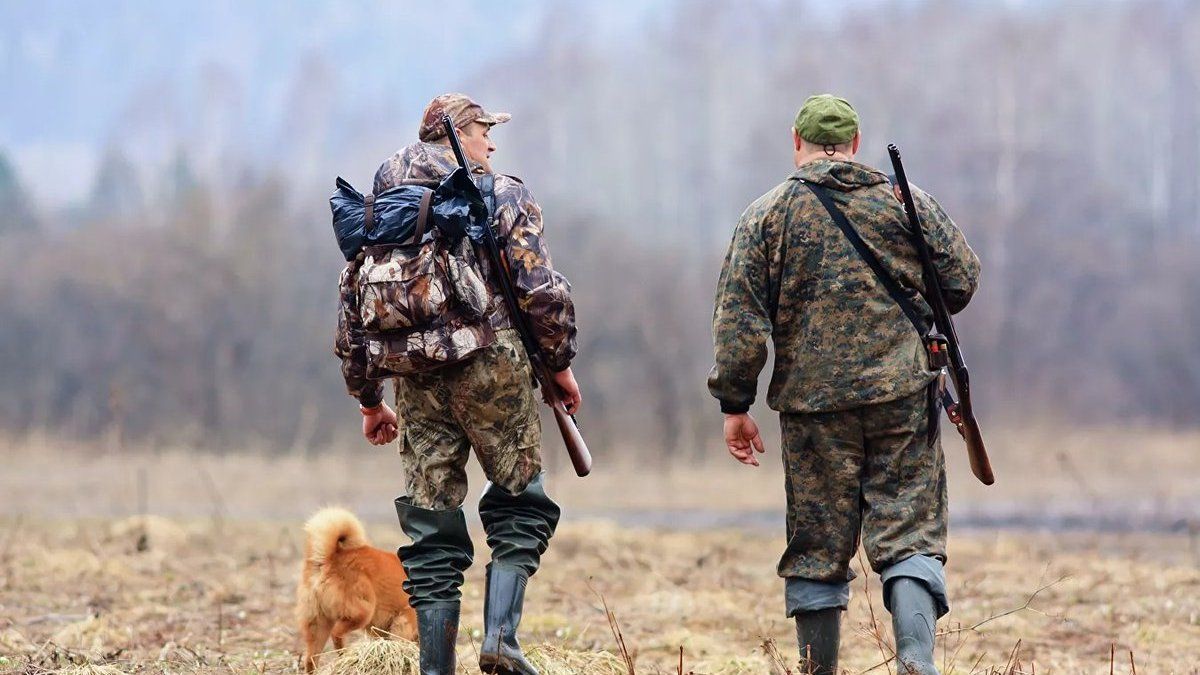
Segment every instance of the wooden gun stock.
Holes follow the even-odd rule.
[[[970,467],[974,475],[985,485],[992,485],[995,480],[978,423],[973,416],[964,419],[961,423],[957,425],[960,433],[963,437],[967,448]]]
[[[558,403],[552,407],[556,422],[577,476],[582,477],[586,476],[591,472],[592,462],[590,452],[581,434],[574,417],[565,410],[562,404]]]
[[[590,473],[592,466],[592,457],[574,416],[567,411],[560,397],[558,388],[548,367],[542,362],[539,354],[533,361],[535,375],[543,394],[544,401],[553,411],[556,423],[577,476],[584,477]]]

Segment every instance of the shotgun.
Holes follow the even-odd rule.
[[[955,391],[960,399],[956,402],[947,392],[942,400],[949,420],[954,424],[965,441],[972,473],[986,486],[994,483],[993,473],[978,423],[973,413],[968,372],[951,317],[944,299],[940,283],[915,205],[897,146],[890,143],[888,150],[911,230],[911,235],[922,265],[925,289],[924,297],[932,309],[937,329],[944,335],[946,350],[949,357],[947,367]]]
[[[576,474],[582,478],[591,472],[592,459],[574,416],[567,411],[562,401],[551,371],[547,365],[526,318],[519,306],[512,282],[510,269],[500,249],[492,227],[492,220],[495,212],[494,195],[488,205],[488,221],[482,228],[481,244],[485,254],[496,273],[497,282],[506,306],[531,362],[534,375],[542,391],[544,400],[551,408]],[[442,121],[457,161],[461,167],[470,172],[470,166],[463,151],[450,115],[443,115]]]

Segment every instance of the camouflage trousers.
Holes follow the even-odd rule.
[[[396,379],[397,409],[403,431],[400,451],[405,467],[407,492],[413,506],[433,510],[457,509],[465,499],[467,488],[466,464],[472,447],[489,481],[513,494],[520,494],[541,471],[541,430],[533,391],[531,366],[515,329],[497,330],[495,342],[464,362],[430,372]]]
[[[917,555],[939,567],[944,562],[947,533],[947,496],[943,454],[936,430],[930,434],[929,393],[926,389],[894,401],[835,412],[781,415],[787,492],[787,546],[778,566],[779,576],[841,588],[848,599],[846,583],[856,577],[850,566],[861,539],[872,568],[879,573]]]

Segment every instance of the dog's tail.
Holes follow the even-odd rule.
[[[356,516],[344,508],[328,507],[319,511],[308,520],[304,527],[307,536],[306,557],[316,565],[324,564],[336,551],[358,548],[369,544],[363,526]]]

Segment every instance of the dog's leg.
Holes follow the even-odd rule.
[[[416,641],[418,637],[415,611],[410,607],[400,611],[394,616],[388,629],[389,633],[404,640]]]
[[[311,674],[316,668],[320,653],[322,652],[329,637],[331,625],[321,618],[316,618],[310,621],[301,624],[301,629],[305,643],[305,652],[303,658],[304,671]]]
[[[333,642],[335,649],[340,650],[344,648],[346,634],[364,627],[369,623],[369,616],[364,619],[348,619],[344,618],[340,619],[333,625],[331,633]]]

